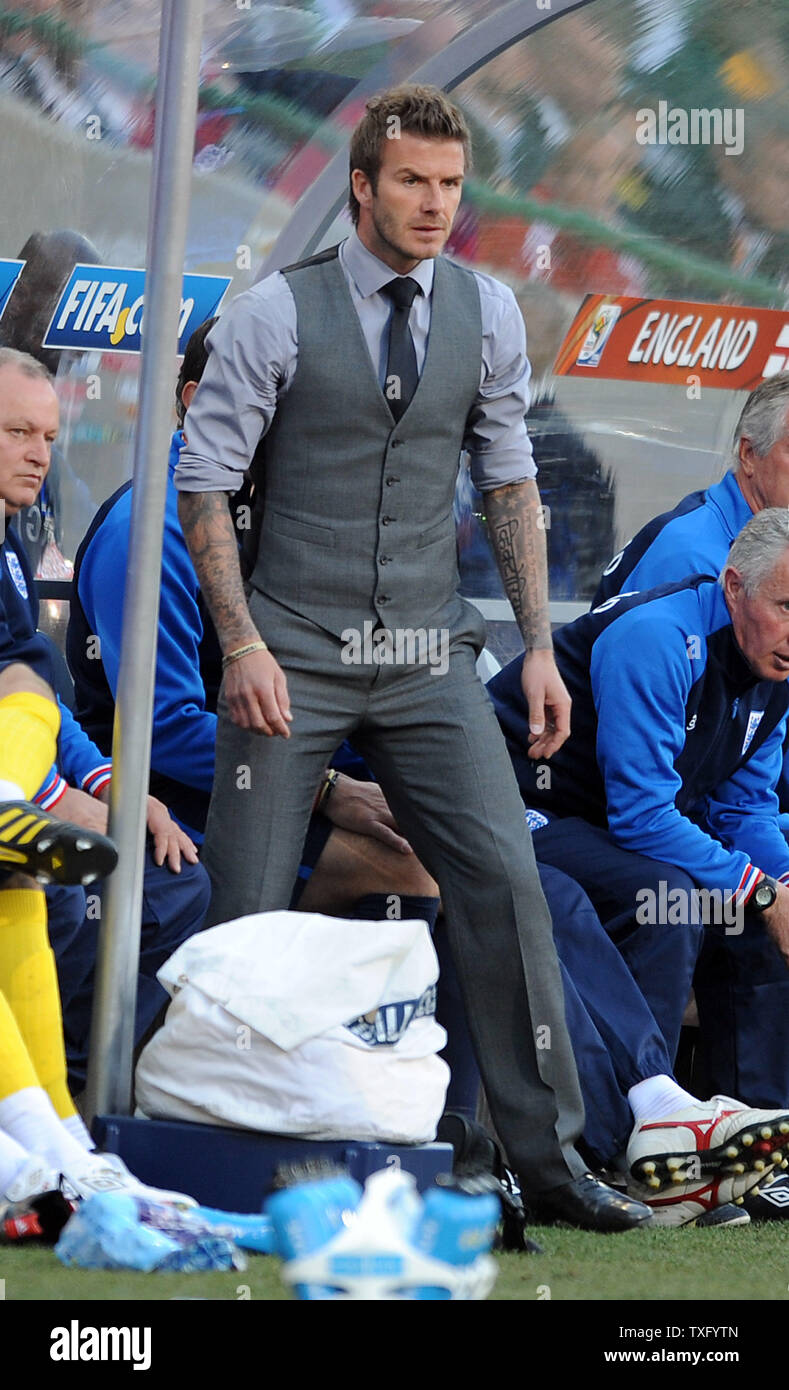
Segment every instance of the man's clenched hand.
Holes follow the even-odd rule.
[[[255,651],[231,663],[224,673],[224,692],[232,722],[244,729],[267,736],[278,735],[288,738],[290,734],[288,726],[292,718],[285,674],[270,651]]]
[[[528,709],[530,735],[528,756],[534,760],[548,758],[562,746],[570,732],[571,699],[557,668],[553,652],[548,648],[532,650],[525,655],[521,677],[522,688]]]

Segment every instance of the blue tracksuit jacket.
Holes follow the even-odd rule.
[[[732,542],[753,515],[737,483],[733,472],[728,472],[720,482],[705,490],[689,494],[672,510],[652,519],[605,568],[592,604],[593,608],[623,591],[642,591],[683,578],[686,574],[703,572],[717,577],[725,562]],[[785,748],[783,768],[776,788],[782,812],[789,811],[789,749]]]
[[[573,700],[572,734],[550,761],[550,786],[541,767],[528,759],[528,716],[520,685],[521,657],[509,664],[488,684],[526,805],[564,815],[575,815],[607,828],[620,846],[681,867],[701,886],[734,893],[747,902],[760,869],[782,879],[789,876],[789,847],[778,825],[778,801],[774,790],[780,771],[789,694],[789,684],[756,679],[737,647],[721,588],[701,575],[676,584],[615,600],[563,627],[555,637],[557,663]]]
[[[204,826],[213,775],[216,722],[215,706],[221,675],[221,654],[214,630],[207,616],[177,515],[177,496],[172,479],[183,435],[175,434],[169,457],[164,529],[151,760],[151,791],[166,803],[176,817],[194,830]],[[131,484],[127,483],[115,492],[101,507],[77,552],[66,651],[75,686],[75,714],[101,748],[110,750],[119,669],[132,502]],[[100,637],[99,652],[94,634]]]
[[[673,509],[654,518],[643,527],[621,552],[612,559],[604,571],[591,606],[595,608],[605,601],[623,591],[642,591],[679,580],[692,573],[704,573],[717,577],[725,562],[733,540],[751,518],[752,513],[733,475],[730,471],[720,482],[705,490],[689,494]]]

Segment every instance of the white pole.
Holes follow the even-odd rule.
[[[149,771],[163,527],[184,259],[189,212],[203,17],[203,0],[163,0],[150,204],[139,408],[135,438],[129,568],[126,581],[123,631],[113,741],[110,832],[119,849],[119,862],[105,889],[99,942],[86,1101],[89,1114],[131,1112],[134,1033],[146,827],[146,803]]]

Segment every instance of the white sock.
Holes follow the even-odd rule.
[[[0,802],[12,800],[28,801],[23,789],[16,784],[5,780],[0,780]]]
[[[701,1105],[702,1102],[680,1087],[672,1077],[661,1073],[638,1083],[629,1089],[627,1096],[635,1120],[660,1119],[688,1106]]]
[[[85,1150],[82,1144],[72,1136],[57,1115],[47,1094],[43,1089],[30,1087],[16,1092],[0,1101],[0,1127],[31,1153],[41,1155],[56,1167],[84,1160]]]
[[[81,1146],[85,1151],[93,1151],[95,1147],[93,1140],[82,1118],[78,1113],[61,1120],[61,1123],[68,1132]]]
[[[0,1130],[0,1196],[6,1192],[21,1169],[31,1156],[24,1147],[8,1134]]]

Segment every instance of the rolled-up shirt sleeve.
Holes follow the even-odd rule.
[[[512,291],[500,282],[477,272],[482,320],[482,367],[479,394],[469,415],[464,445],[470,455],[471,477],[480,492],[535,477],[537,472],[525,419],[530,400],[529,385],[531,369],[527,354],[524,321]]]
[[[207,336],[208,362],[187,414],[184,429],[186,439],[175,473],[175,485],[181,491],[238,491],[258,443],[271,424],[280,393],[288,387],[295,371],[297,350],[295,303],[285,278],[276,273],[237,298]]]

